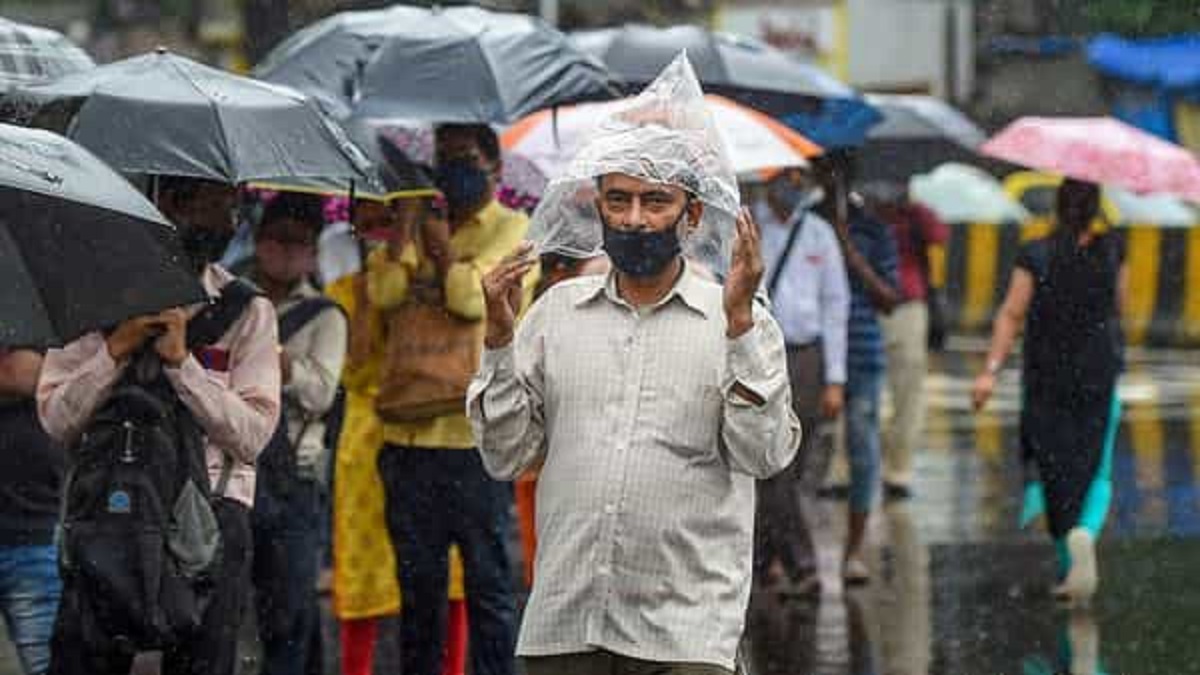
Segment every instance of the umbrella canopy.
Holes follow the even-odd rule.
[[[984,153],[1004,160],[1082,180],[1124,188],[1139,193],[1165,193],[1200,203],[1200,161],[1192,152],[1111,118],[1061,118],[1027,117],[1013,122],[981,147]]]
[[[196,177],[233,184],[284,177],[333,177],[365,183],[373,180],[369,163],[336,124],[326,117],[310,99],[295,90],[227,73],[162,50],[98,67],[48,84],[23,87],[15,95],[37,102],[41,108],[33,122],[38,126],[54,128],[63,123],[68,135],[123,173]]]
[[[681,51],[686,51],[705,92],[720,94],[776,116],[813,108],[822,99],[845,99],[858,97],[854,90],[824,72],[758,40],[688,25],[660,28],[644,25],[630,24],[623,27],[575,32],[571,40],[579,47],[600,59],[634,91],[653,81]]]
[[[91,69],[95,66],[93,60],[81,49],[60,33],[49,29],[18,23],[0,17],[0,93],[12,86],[51,81],[66,75]]]
[[[1000,181],[975,166],[950,163],[939,167],[929,174],[914,176],[909,183],[909,194],[912,199],[931,209],[945,222],[1021,223],[1031,216],[1024,207],[1009,196]]]
[[[475,7],[423,8],[399,5],[388,9],[340,13],[301,30],[272,51],[255,72],[266,80],[291,85],[319,97],[330,109],[342,115],[356,114],[444,122],[509,123],[532,112],[557,105],[612,98],[615,93],[614,83],[606,68],[571,45],[564,35],[536,17],[483,10]]]
[[[1006,173],[1006,166],[978,154],[978,149],[986,139],[986,134],[964,114],[945,102],[930,96],[886,95],[868,95],[867,99],[883,116],[882,121],[871,129],[859,154],[859,175],[863,180],[892,182],[904,185],[915,175],[931,172],[940,165],[951,162],[981,166],[996,174]]]
[[[266,189],[346,196],[353,190],[355,197],[384,202],[399,198],[435,196],[438,192],[427,169],[413,160],[399,145],[371,121],[364,118],[352,118],[343,124],[348,136],[365,155],[376,170],[377,180],[371,183],[351,186],[345,181],[332,178],[285,178],[273,181],[257,181],[251,186]]]
[[[744,173],[768,168],[807,165],[807,159],[821,153],[821,148],[772,118],[720,96],[708,95],[704,100],[736,173]],[[611,103],[589,104],[536,113],[508,129],[502,136],[502,145],[507,151],[531,160],[543,174],[552,178],[560,174],[591,136],[593,131],[626,102],[619,101]]]
[[[44,346],[64,343],[88,331],[117,323],[128,318],[202,300],[206,295],[197,278],[177,263],[175,229],[133,186],[85,149],[66,139],[49,132],[0,124],[0,288],[0,344],[7,346]]]

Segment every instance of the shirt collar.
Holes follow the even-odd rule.
[[[692,263],[684,259],[684,268],[672,289],[656,304],[648,308],[651,311],[657,311],[677,298],[686,307],[704,317],[708,314],[704,307],[701,295],[700,282]],[[618,295],[616,281],[616,271],[612,270],[608,273],[603,284],[595,286],[576,302],[577,308],[591,303],[602,297],[619,306],[632,307]]]

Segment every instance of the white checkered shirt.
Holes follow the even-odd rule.
[[[755,306],[755,327],[735,340],[727,339],[722,288],[688,270],[663,302],[639,312],[619,298],[612,277],[583,277],[554,286],[530,309],[510,347],[486,351],[466,403],[485,466],[495,478],[510,480],[543,461],[537,492],[537,554],[534,585],[523,623],[517,652],[524,657],[569,654],[601,649],[648,661],[706,663],[733,668],[750,591],[756,478],[770,477],[791,463],[800,441],[800,426],[791,409],[783,339],[777,324],[763,308]],[[737,383],[754,395],[747,398],[734,390]]]

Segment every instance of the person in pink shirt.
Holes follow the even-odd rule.
[[[89,333],[64,347],[47,352],[37,390],[38,415],[48,434],[70,447],[77,440],[121,376],[133,355],[151,341],[172,387],[204,432],[207,469],[214,491],[227,462],[232,464],[225,489],[214,499],[214,511],[222,535],[220,574],[198,633],[164,654],[163,672],[172,675],[233,675],[236,668],[237,634],[245,603],[250,596],[251,510],[256,480],[254,462],[274,431],[280,412],[281,377],[276,314],[270,301],[262,296],[253,298],[240,316],[217,342],[189,353],[186,343],[187,322],[201,307],[173,308],[156,315],[133,318],[110,331]],[[179,228],[181,247],[209,295],[215,298],[235,277],[215,263],[232,235],[236,191],[232,186],[194,179],[160,178],[159,208]],[[68,582],[52,645],[51,672],[56,675],[98,675],[96,654],[80,655],[80,618],[69,612],[71,587]],[[129,673],[128,655],[102,655],[104,672]]]

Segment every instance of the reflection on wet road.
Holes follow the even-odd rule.
[[[1115,498],[1109,524],[1100,546],[1101,591],[1092,610],[1071,612],[1055,606],[1049,592],[1054,573],[1052,548],[1040,531],[1021,532],[1017,526],[1019,467],[1016,460],[1019,384],[1016,372],[1005,373],[996,402],[981,416],[969,412],[968,393],[980,356],[963,352],[940,355],[929,378],[930,409],[926,450],[918,456],[915,500],[886,504],[872,524],[874,584],[844,593],[837,576],[843,505],[823,502],[821,533],[824,592],[819,600],[788,600],[755,595],[748,630],[748,670],[755,675],[816,673],[822,675],[1019,675],[1200,673],[1200,518],[1200,355],[1185,353],[1133,354],[1120,391],[1126,406],[1114,461]]]

